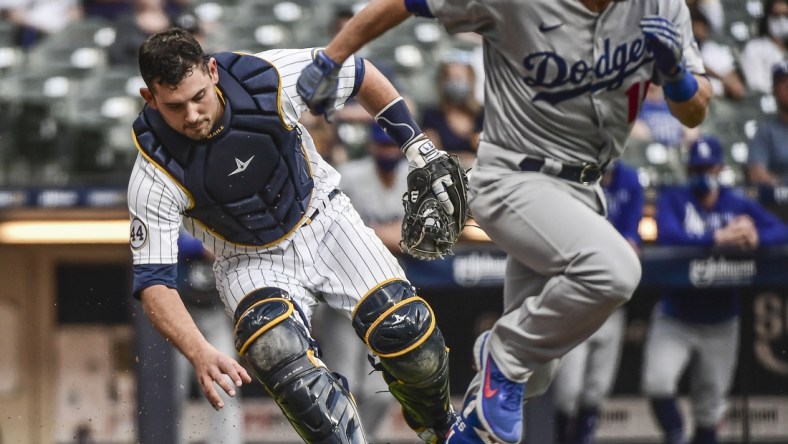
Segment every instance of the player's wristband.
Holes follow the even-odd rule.
[[[389,137],[403,149],[418,136],[423,133],[422,132],[402,97],[398,97],[383,108],[375,117],[375,121],[382,127]]]
[[[337,63],[327,55],[322,50],[317,52],[314,58],[314,63],[326,77],[335,77],[339,71],[341,67],[341,65]]]
[[[678,103],[687,101],[695,95],[699,87],[694,75],[682,66],[677,76],[673,79],[667,80],[663,86],[664,96],[674,102]]]

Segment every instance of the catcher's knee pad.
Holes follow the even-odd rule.
[[[416,296],[412,286],[401,280],[392,280],[379,285],[360,301],[353,313],[353,325],[357,333],[380,360],[380,366],[392,395],[402,404],[405,417],[411,427],[418,431],[429,433],[429,428],[440,433],[449,428],[455,417],[449,399],[448,353],[441,332],[437,327],[433,312],[424,300]]]
[[[260,380],[304,441],[317,444],[365,444],[366,440],[353,399],[347,389],[334,374],[330,373],[316,356],[307,329],[295,319],[296,308],[288,294],[282,290],[274,288],[266,288],[251,293],[242,300],[235,313],[235,338],[237,351],[246,357]]]

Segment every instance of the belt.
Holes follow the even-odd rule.
[[[593,163],[584,163],[581,165],[569,165],[563,164],[557,173],[553,173],[542,171],[545,161],[544,159],[531,158],[527,158],[519,164],[522,171],[531,172],[543,172],[546,174],[551,174],[562,179],[586,185],[594,183],[600,179],[604,170],[605,165],[601,166]]]
[[[328,195],[326,200],[321,203],[319,208],[315,208],[314,212],[308,217],[304,224],[307,225],[311,223],[319,214],[321,209],[325,209],[329,202],[335,198],[335,197],[341,193],[341,189],[335,187]]]

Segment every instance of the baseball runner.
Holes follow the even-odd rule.
[[[460,422],[454,426],[448,442],[478,442],[489,438],[506,444],[522,441],[522,399],[544,393],[559,358],[595,331],[617,307],[629,299],[640,279],[640,264],[632,248],[604,217],[604,198],[598,182],[604,167],[621,153],[649,82],[663,84],[671,112],[686,126],[698,126],[705,117],[711,90],[690,27],[688,8],[683,0],[496,0],[374,0],[360,11],[302,73],[297,87],[313,113],[321,113],[335,101],[334,76],[343,61],[364,44],[414,14],[438,19],[451,32],[476,32],[483,37],[485,76],[485,121],[476,163],[470,179],[469,205],[474,218],[489,236],[509,254],[504,291],[504,313],[482,344],[480,384],[472,384],[466,396]]]
[[[311,138],[297,120],[306,107],[295,87],[297,75],[313,58],[315,50],[272,50],[257,54],[220,53],[208,58],[189,32],[174,28],[151,36],[140,48],[140,72],[147,85],[140,91],[147,104],[133,125],[134,141],[139,151],[128,188],[135,291],[153,325],[188,358],[196,370],[203,392],[216,410],[224,406],[214,384],[233,397],[236,387],[252,380],[238,362],[208,344],[193,322],[175,290],[178,230],[181,224],[215,256],[214,270],[219,293],[234,322],[235,345],[303,440],[309,443],[366,443],[354,402],[339,378],[324,367],[309,331],[309,318],[319,298],[351,320],[355,330],[376,357],[391,394],[401,403],[406,421],[426,442],[436,442],[456,419],[449,401],[447,348],[429,305],[416,295],[395,258],[363,223],[345,195],[337,187],[340,175],[319,156]],[[370,64],[359,58],[349,58],[338,72],[338,107],[353,95],[371,113],[398,102],[397,90]],[[420,152],[437,156],[442,155],[424,140]],[[406,108],[400,108],[398,118],[413,120]]]
[[[682,419],[676,404],[677,388],[681,374],[691,364],[690,395],[695,426],[693,444],[714,444],[718,442],[716,429],[725,412],[725,401],[734,373],[738,355],[739,309],[738,293],[735,289],[710,288],[675,289],[665,288],[653,313],[650,329],[645,345],[642,383],[644,392],[651,400],[652,411],[664,435],[666,444],[687,444]],[[683,186],[662,190],[657,205],[658,244],[665,245],[726,246],[747,250],[788,242],[788,227],[753,201],[732,189],[719,185],[718,176],[724,164],[723,149],[719,141],[712,137],[704,137],[692,144],[688,162],[688,183]]]
[[[564,356],[555,379],[554,394],[556,409],[556,430],[557,444],[592,444],[598,420],[600,407],[612,389],[618,369],[626,319],[624,307],[614,312],[596,332]],[[635,250],[639,251],[641,239],[638,233],[638,226],[643,214],[644,193],[636,169],[616,159],[606,170],[601,180],[607,203],[607,218]]]

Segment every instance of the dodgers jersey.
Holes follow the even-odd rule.
[[[761,246],[771,246],[788,243],[788,227],[778,218],[750,199],[735,190],[721,186],[719,198],[714,207],[708,210],[704,209],[687,185],[661,189],[656,208],[656,220],[658,231],[657,243],[661,245],[677,245],[713,246],[714,231],[724,227],[737,216],[746,215],[752,218],[757,230]],[[688,322],[707,323],[716,323],[731,319],[739,313],[738,295],[735,289],[713,288],[709,289],[665,289],[662,293],[661,309],[668,315]]]
[[[131,220],[131,243],[134,265],[163,264],[176,264],[178,254],[177,243],[179,229],[181,225],[204,245],[206,249],[219,258],[235,256],[255,256],[276,248],[284,248],[293,236],[292,232],[268,248],[237,245],[226,241],[191,218],[183,216],[184,212],[192,203],[182,188],[164,171],[139,154],[132,171],[128,189],[128,202]],[[267,51],[254,55],[269,62],[277,71],[280,79],[279,100],[279,115],[287,125],[298,126],[306,155],[314,181],[314,187],[307,214],[325,206],[329,193],[339,185],[340,175],[318,153],[312,139],[307,132],[298,122],[301,114],[308,109],[296,90],[296,82],[302,69],[311,62],[314,49],[288,49]],[[357,66],[355,58],[350,57],[340,69],[337,106],[341,106],[354,93],[357,77]],[[226,165],[212,165],[213,168],[225,168],[228,176],[249,165],[237,162]],[[254,158],[246,161],[265,162],[263,158]]]
[[[683,0],[634,0],[612,1],[602,13],[591,12],[578,0],[411,0],[407,2],[410,10],[422,15],[434,15],[451,33],[472,31],[483,36],[485,79],[485,121],[481,141],[515,152],[575,164],[585,162],[602,164],[620,155],[651,80],[661,85],[662,80],[655,69],[653,54],[647,48],[639,23],[644,15],[658,15],[671,20],[681,35],[684,59],[690,73],[705,74],[700,53],[692,34],[688,8]],[[494,159],[494,150],[486,151],[482,142],[478,155],[481,164]]]

